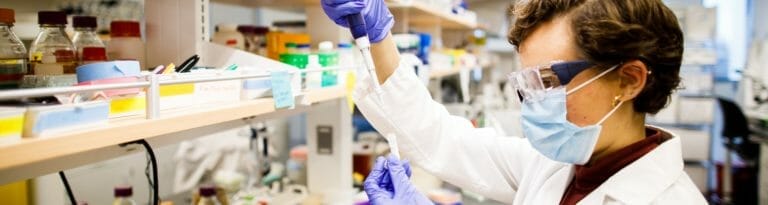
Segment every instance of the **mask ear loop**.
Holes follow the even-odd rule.
[[[611,115],[621,107],[624,102],[625,101],[619,101],[617,105],[606,115],[596,124],[601,125],[611,116]]]
[[[566,95],[569,95],[574,92],[577,91],[582,88],[598,79],[612,71],[616,69],[620,64],[618,64],[614,66],[592,78],[581,84],[577,86],[571,90],[566,92]]]

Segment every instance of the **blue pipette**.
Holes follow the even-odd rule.
[[[360,51],[362,55],[364,65],[372,81],[375,95],[380,98],[378,94],[381,90],[378,78],[375,70],[375,66],[372,57],[370,49],[371,44],[366,30],[365,21],[361,14],[354,14],[346,16],[347,22],[348,20],[350,30],[355,40],[355,42]],[[391,153],[398,159],[400,159],[396,138],[394,134],[386,134],[384,135],[388,142],[390,149]]]

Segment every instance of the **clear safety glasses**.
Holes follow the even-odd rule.
[[[537,102],[543,100],[546,92],[550,90],[567,84],[579,73],[593,66],[593,64],[586,61],[576,61],[564,62],[555,62],[551,64],[543,66],[539,66],[534,68],[528,68],[508,74],[509,82],[511,85],[517,92],[520,102],[528,101],[529,102]]]

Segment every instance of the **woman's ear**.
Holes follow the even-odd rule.
[[[623,63],[619,69],[619,73],[620,85],[622,92],[622,100],[627,101],[634,99],[643,89],[645,87],[646,81],[649,75],[649,70],[646,65],[642,61],[638,60],[632,60]]]

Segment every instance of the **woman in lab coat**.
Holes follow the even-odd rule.
[[[348,26],[347,15],[361,13],[365,19],[380,88],[371,80],[361,80],[353,95],[362,113],[382,134],[396,136],[401,155],[406,159],[442,179],[465,189],[506,203],[529,204],[707,204],[702,195],[684,171],[679,137],[661,128],[645,125],[645,115],[656,113],[668,103],[671,92],[678,86],[683,47],[683,36],[674,13],[659,0],[521,0],[510,10],[515,20],[507,39],[517,48],[522,69],[509,75],[511,84],[518,92],[521,102],[523,138],[499,136],[476,129],[467,119],[450,115],[440,103],[434,101],[410,68],[399,66],[399,55],[390,33],[394,20],[383,0],[322,0],[322,5],[327,15],[339,25]],[[429,200],[409,183],[408,164],[393,157],[379,159],[364,185],[370,200],[376,204],[429,204]]]

